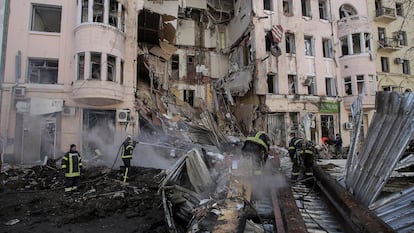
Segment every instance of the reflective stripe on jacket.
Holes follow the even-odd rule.
[[[121,157],[122,158],[131,158],[133,157],[133,153],[134,147],[133,141],[129,141],[131,142],[124,142],[122,146]]]
[[[61,166],[65,173],[65,177],[75,177],[80,176],[80,169],[82,166],[82,162],[79,153],[75,152],[68,152],[63,156]]]
[[[262,136],[267,137],[265,133],[263,131],[259,131],[261,132],[257,132],[254,136],[248,136],[246,140],[246,141],[250,141],[258,144],[262,146],[265,148],[265,152],[267,155],[269,148],[268,143],[264,141],[261,137]]]

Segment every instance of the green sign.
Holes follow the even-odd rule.
[[[339,106],[338,102],[330,102],[324,101],[326,102],[320,102],[320,112],[323,113],[338,113],[339,111]]]

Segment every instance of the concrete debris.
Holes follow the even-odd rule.
[[[16,224],[20,222],[20,220],[18,219],[13,219],[11,220],[6,222],[5,225],[7,226],[11,226]]]

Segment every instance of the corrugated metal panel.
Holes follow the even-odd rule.
[[[369,208],[375,212],[383,221],[392,227],[396,231],[401,233],[410,232],[414,232],[414,186],[408,189],[407,189],[402,192],[394,194],[386,198],[380,200],[372,204]]]
[[[366,140],[359,154],[353,159],[347,167],[346,182],[347,188],[363,205],[367,206],[373,202],[379,194],[389,178],[407,145],[414,130],[414,93],[378,92],[376,98],[376,112],[370,126]]]

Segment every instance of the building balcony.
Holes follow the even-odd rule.
[[[338,37],[342,37],[350,34],[364,32],[368,33],[372,32],[372,28],[370,20],[366,16],[360,15],[352,15],[347,17],[341,18],[338,22]]]
[[[395,9],[386,7],[382,7],[376,10],[376,16],[375,21],[379,22],[388,23],[389,23],[397,19]]]
[[[375,109],[375,96],[373,95],[366,95],[363,97],[362,104],[363,109]],[[359,96],[355,95],[348,95],[350,96],[345,96],[342,98],[343,100],[344,105],[347,110],[350,110],[350,108],[352,104],[357,98]]]
[[[79,80],[75,81],[72,87],[72,99],[77,102],[84,104],[95,106],[105,106],[119,103],[123,102],[124,96],[124,91],[123,86],[118,83],[110,81],[105,81],[89,79],[87,80]]]
[[[378,50],[380,50],[386,52],[391,52],[396,51],[401,49],[403,47],[400,45],[400,41],[394,38],[385,38],[378,41]]]

